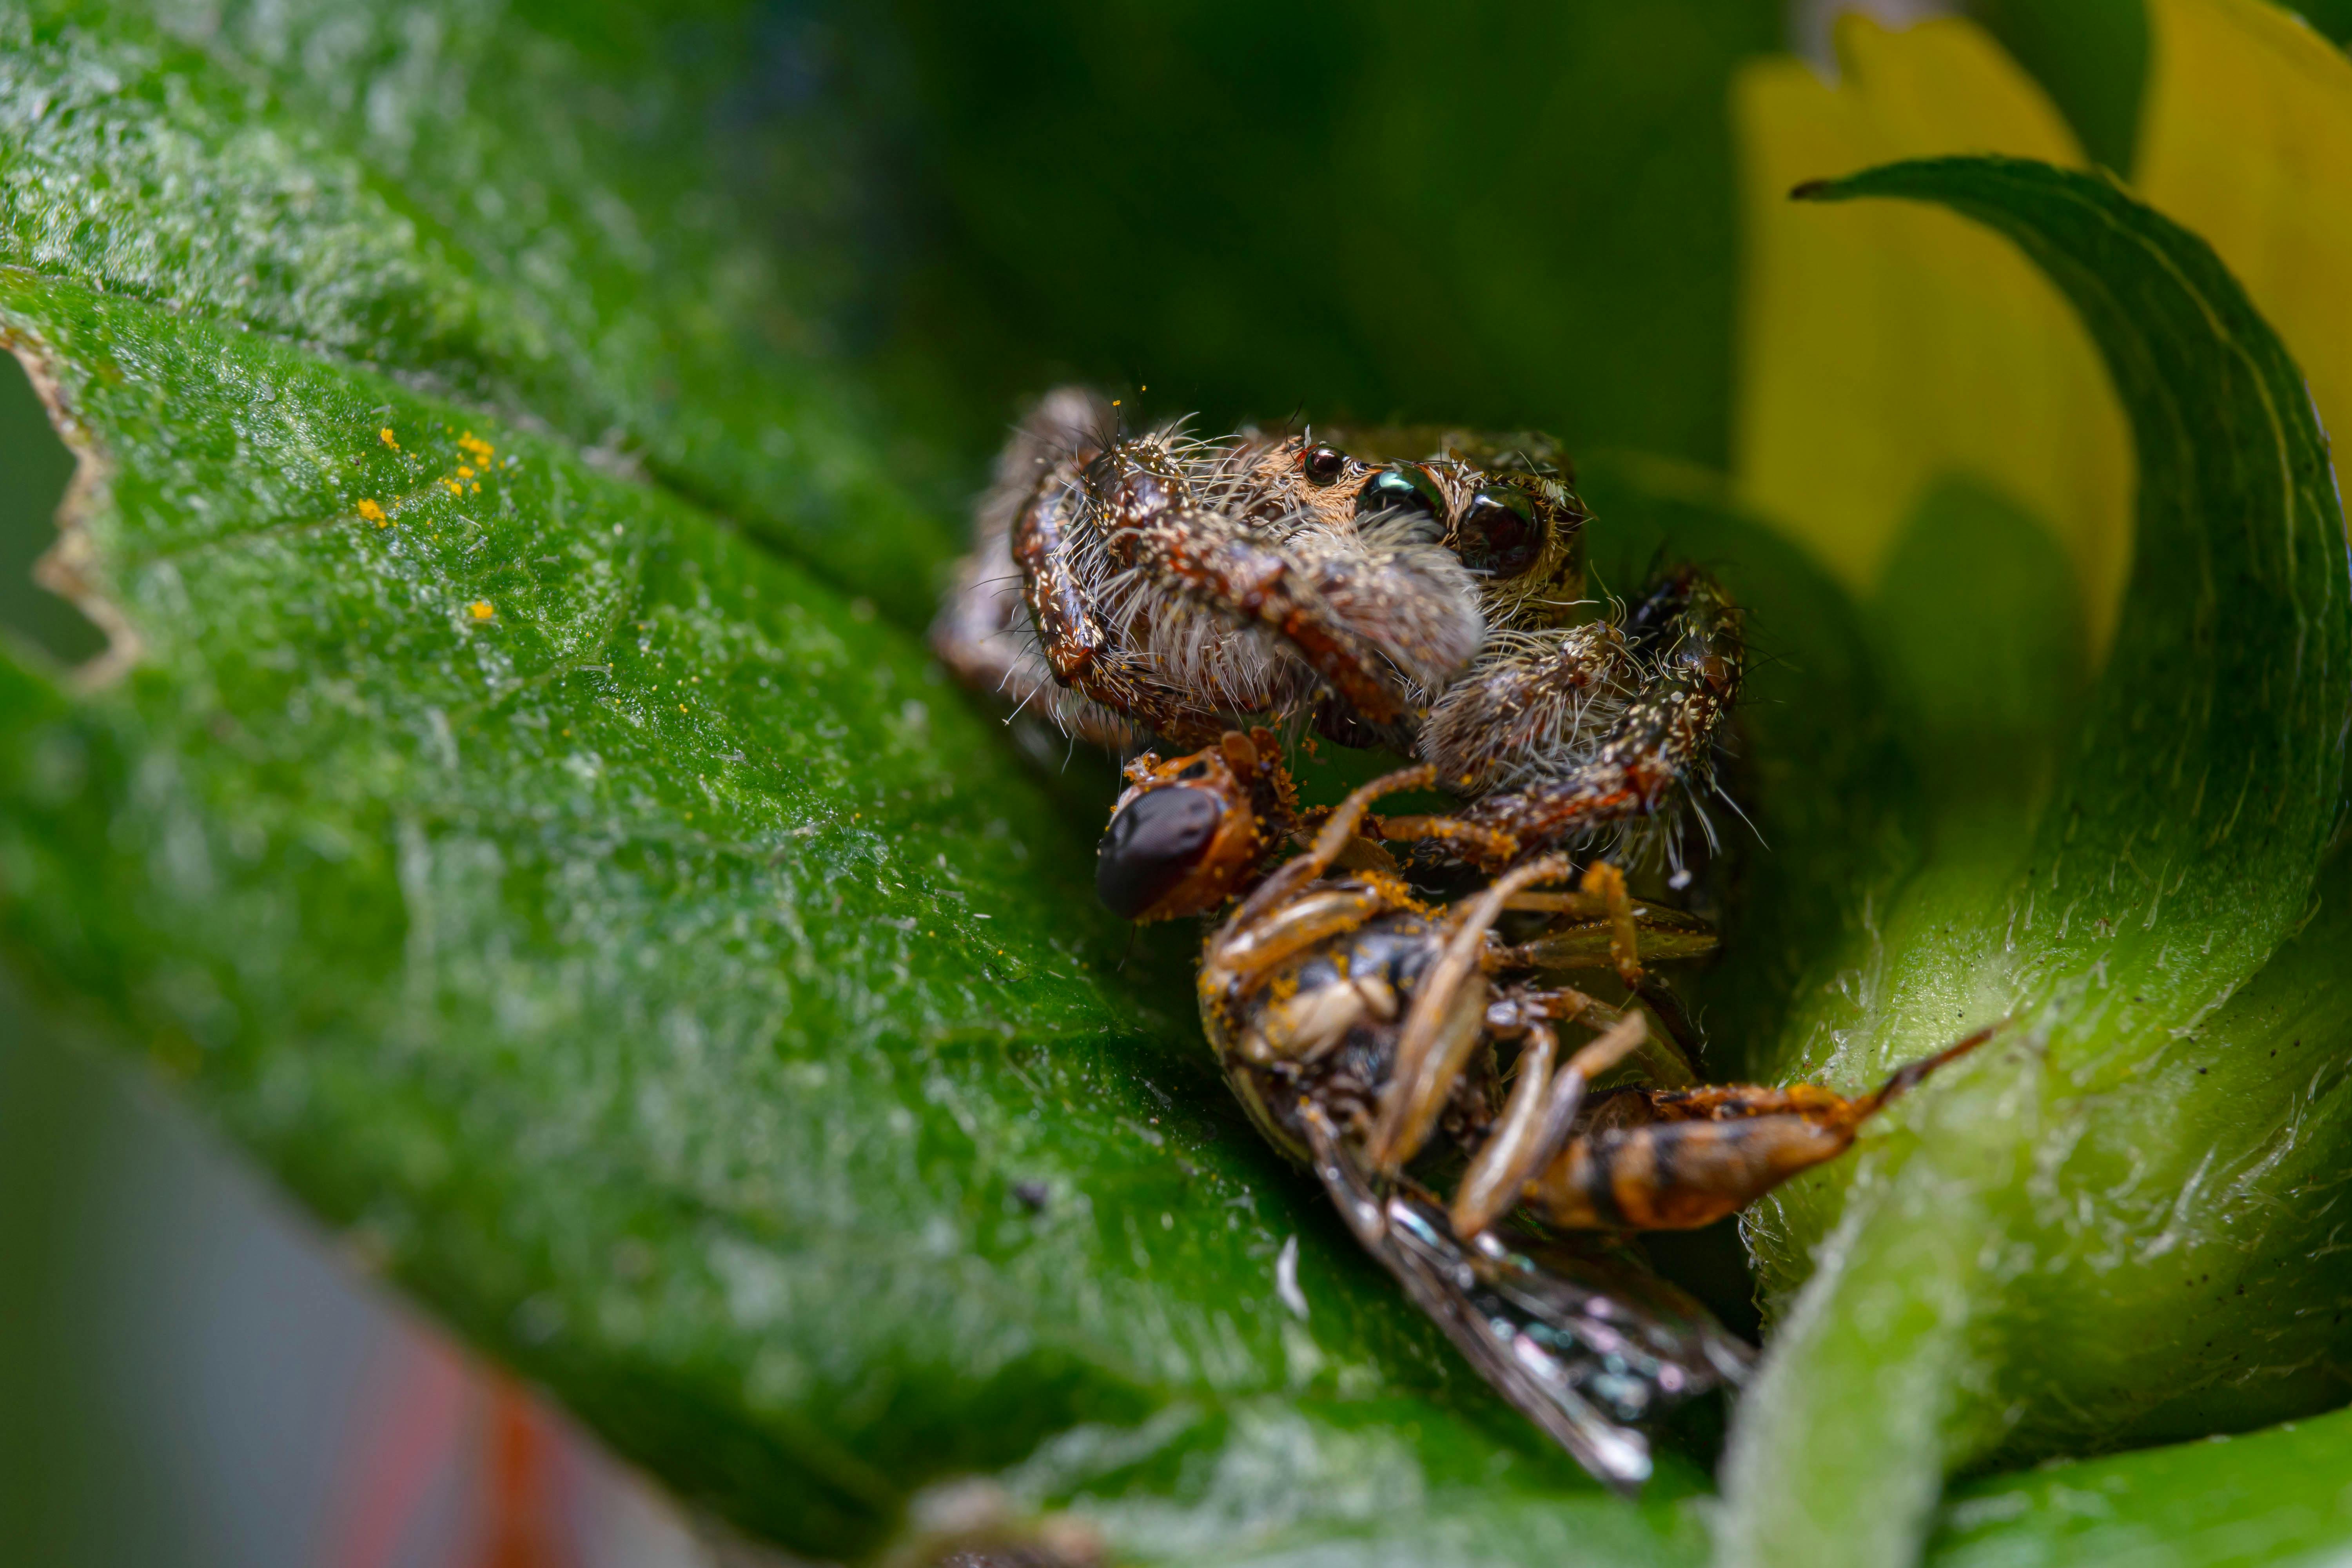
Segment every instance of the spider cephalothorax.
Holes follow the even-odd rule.
[[[1198,748],[1236,724],[1307,725],[1345,744],[1381,744],[1434,763],[1442,788],[1479,799],[1475,817],[1526,854],[1632,823],[1672,818],[1678,797],[1703,780],[1742,674],[1739,616],[1710,578],[1690,567],[1664,572],[1633,612],[1599,616],[1584,595],[1584,509],[1549,441],[1430,429],[1261,431],[1201,440],[1173,425],[1128,436],[1100,397],[1067,388],[1045,397],[1008,446],[978,513],[975,545],[933,635],[943,658],[966,679],[1041,710],[1074,736],[1124,749],[1150,735]]]

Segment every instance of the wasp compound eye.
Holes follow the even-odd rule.
[[[1433,478],[1419,464],[1402,464],[1383,469],[1369,478],[1357,496],[1356,515],[1361,519],[1381,514],[1421,512],[1433,520],[1443,520],[1446,511],[1445,499]]]
[[[1349,459],[1343,451],[1326,443],[1308,448],[1303,455],[1301,460],[1303,472],[1308,482],[1319,486],[1327,486],[1338,480],[1346,471]]]
[[[1457,553],[1469,568],[1502,581],[1517,577],[1531,569],[1543,553],[1547,529],[1532,497],[1516,489],[1491,487],[1478,490],[1460,523]]]
[[[1198,866],[1215,838],[1225,811],[1218,796],[1206,790],[1181,786],[1150,790],[1138,795],[1114,816],[1098,848],[1097,888],[1101,902],[1122,918],[1135,920],[1148,911]]]

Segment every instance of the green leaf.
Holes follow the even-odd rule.
[[[1895,195],[1942,203],[2012,237],[2072,300],[2103,353],[2133,425],[2140,470],[2136,561],[2113,653],[2078,726],[2016,714],[1994,726],[2064,739],[2055,780],[2038,787],[2032,744],[1977,745],[1972,779],[2011,777],[2009,790],[1928,789],[1918,871],[1848,889],[1868,929],[1819,966],[1776,1046],[1781,1070],[1856,1086],[1982,1022],[2013,1020],[2004,1042],[1897,1114],[1863,1156],[1793,1184],[1751,1220],[1768,1288],[1792,1303],[1733,1436],[1726,1548],[1736,1562],[1889,1563],[1908,1560],[1948,1468],[2253,1424],[2342,1402],[2346,1385],[2326,1368],[2333,1319],[2282,1302],[2339,1303],[2352,1285],[2316,1195],[2352,1107],[2339,1089],[2352,1038],[2315,1005],[2329,928],[2304,931],[2341,795],[2348,644],[2345,548],[2326,447],[2294,365],[2207,247],[2105,182],[2014,159],[1951,159],[1892,165],[1820,189],[1826,198]],[[1992,620],[1979,657],[2014,657],[2028,628]],[[1930,778],[1953,731],[1909,738]]]
[[[645,13],[620,6],[553,7],[530,19],[453,2],[365,8],[329,5],[189,6],[40,3],[0,16],[0,255],[15,263],[215,315],[445,387],[464,402],[540,423],[739,518],[918,626],[929,616],[933,584],[906,563],[939,561],[953,534],[891,483],[853,383],[827,363],[824,316],[848,226],[818,133],[751,120],[740,106],[741,59],[772,47],[743,8],[721,5]],[[722,178],[720,149],[785,172],[756,180]],[[789,250],[763,242],[760,210],[799,242]]]
[[[74,703],[13,666],[0,675],[0,903],[14,959],[187,1087],[387,1273],[673,1483],[803,1551],[870,1546],[924,1481],[988,1472],[1007,1512],[1071,1509],[1139,1561],[1695,1563],[1706,1547],[1683,1469],[1640,1511],[1601,1496],[1480,1388],[1353,1250],[1310,1184],[1278,1168],[1228,1105],[1182,1010],[1182,951],[1156,952],[1157,991],[1099,979],[1123,945],[1083,888],[1084,847],[907,643],[671,499],[587,470],[555,444],[471,426],[518,463],[462,500],[440,487],[458,411],[282,344],[17,274],[0,299],[10,330],[43,355],[112,476],[86,525],[150,652],[124,689]],[[1658,537],[1717,563],[1760,620],[1769,753],[1852,756],[1833,775],[1864,781],[1887,763],[1872,661],[1837,592],[1787,543],[1721,513],[1704,481],[1649,464],[1595,465],[1628,561]],[[1297,1325],[1274,1304],[1272,1253],[1296,1233],[1311,1318]],[[1835,838],[1830,805],[1774,789],[1769,831]],[[396,521],[379,530],[354,507],[378,496]]]
[[[835,1554],[872,1547],[923,1483],[1032,1459],[1020,1485],[1044,1500],[1249,1461],[1273,1422],[1294,1467],[1373,1456],[1443,1505],[1451,1487],[1601,1500],[1410,1315],[1232,1110],[1192,1033],[1181,941],[1114,983],[1127,937],[1089,896],[1085,824],[1059,817],[915,647],[663,493],[601,476],[562,448],[278,342],[21,273],[0,279],[0,321],[51,377],[104,478],[85,513],[92,585],[138,627],[145,654],[123,685],[77,703],[12,665],[0,707],[6,932],[17,957],[192,1087],[317,1210],[467,1334],[547,1383],[627,1453],[790,1545]],[[1311,1321],[1296,1323],[1274,1293],[1274,1255],[1296,1233]],[[498,449],[479,481],[448,489],[468,430]],[[1311,1504],[1288,1489],[1266,1506],[1289,1518]]]
[[[1963,1485],[1947,1504],[1927,1555],[1939,1568],[2261,1568],[2340,1562],[2352,1541],[2352,1503],[2341,1487],[2345,1445],[2352,1436],[2352,1417],[2338,1414],[2235,1439],[2221,1438],[2105,1459],[2049,1466],[2023,1475]]]
[[[830,396],[824,366],[752,345],[667,405],[661,377],[738,341],[656,275],[726,262],[656,219],[577,38],[425,7],[356,35],[307,11],[190,18],[185,37],[94,10],[15,27],[0,85],[0,177],[11,182],[0,324],[45,384],[85,467],[69,522],[83,604],[137,639],[129,673],[76,695],[12,649],[0,663],[0,933],[38,994],[170,1074],[376,1266],[684,1491],[803,1552],[858,1554],[889,1539],[924,1487],[991,1473],[1004,1511],[1081,1505],[1130,1549],[1167,1555],[1360,1531],[1416,1499],[1431,1540],[1502,1541],[1483,1522],[1692,1542],[1689,1468],[1629,1516],[1493,1397],[1360,1255],[1315,1193],[1250,1133],[1197,1044],[1182,935],[1127,958],[1084,876],[1106,774],[1055,798],[907,636],[757,548],[678,492],[713,493],[685,463],[628,463],[631,443],[778,421],[723,456],[755,468],[780,434],[813,471],[860,471],[854,433],[790,412]],[[852,486],[831,495],[882,581],[788,507],[759,521],[853,584],[925,609],[926,534],[903,529],[904,504]],[[1308,1321],[1280,1308],[1274,1258],[1296,1237]],[[692,138],[651,136],[702,196]],[[546,205],[502,225],[493,201],[537,191]]]

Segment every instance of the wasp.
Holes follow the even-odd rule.
[[[1480,436],[1436,429],[1244,431],[1204,440],[1172,424],[1129,435],[1099,395],[1068,387],[1047,395],[1016,431],[976,512],[974,541],[931,636],[940,658],[968,682],[1043,712],[1071,736],[1124,751],[1152,736],[1189,751],[1262,723],[1423,759],[1441,788],[1473,802],[1461,815],[1490,864],[1657,825],[1672,835],[1713,786],[1712,762],[1740,688],[1745,658],[1740,613],[1709,575],[1688,564],[1666,568],[1633,604],[1598,607],[1586,598],[1585,509],[1556,446],[1542,436]]]
[[[1644,1424],[1706,1390],[1742,1380],[1751,1353],[1691,1298],[1650,1272],[1616,1242],[1637,1232],[1699,1227],[1737,1212],[1789,1177],[1842,1154],[1867,1120],[1937,1068],[1990,1038],[1990,1028],[1899,1070],[1873,1093],[1849,1098],[1815,1085],[1593,1086],[1647,1043],[1650,1026],[1640,1005],[1612,1006],[1556,978],[1580,968],[1613,968],[1639,994],[1643,960],[1698,956],[1715,946],[1712,929],[1685,913],[1634,901],[1614,866],[1548,853],[1520,859],[1472,896],[1429,903],[1396,871],[1385,844],[1422,841],[1495,859],[1480,826],[1445,818],[1374,818],[1369,808],[1384,795],[1427,786],[1436,771],[1427,763],[1373,780],[1325,814],[1302,813],[1271,733],[1262,730],[1165,763],[1151,753],[1136,760],[1100,848],[1097,874],[1107,899],[1141,920],[1201,913],[1236,900],[1206,940],[1198,973],[1198,1005],[1208,1041],[1249,1118],[1281,1151],[1313,1171],[1359,1239],[1496,1388],[1602,1481],[1630,1493],[1651,1473]],[[1516,942],[1497,931],[1510,910],[1544,917]],[[1268,871],[1271,856],[1294,840],[1305,849]]]

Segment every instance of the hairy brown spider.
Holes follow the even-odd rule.
[[[1615,1239],[1632,1232],[1698,1227],[1737,1212],[1793,1174],[1838,1156],[1876,1110],[1994,1033],[1990,1028],[1895,1073],[1876,1092],[1851,1099],[1815,1085],[1590,1089],[1644,1043],[1648,1026],[1639,1005],[1616,1008],[1548,976],[1575,967],[1612,967],[1638,986],[1642,954],[1692,956],[1712,948],[1713,933],[1687,916],[1635,903],[1613,867],[1592,862],[1576,891],[1542,891],[1576,875],[1559,854],[1525,859],[1469,899],[1432,906],[1384,866],[1379,837],[1428,838],[1430,818],[1375,823],[1368,809],[1380,795],[1429,784],[1427,763],[1373,781],[1323,816],[1301,854],[1262,875],[1269,847],[1303,833],[1295,795],[1263,731],[1166,763],[1140,758],[1100,851],[1101,883],[1151,918],[1203,912],[1240,891],[1241,900],[1207,940],[1197,981],[1205,1032],[1234,1091],[1265,1136],[1316,1173],[1360,1239],[1493,1384],[1599,1479],[1631,1492],[1650,1474],[1648,1441],[1636,1425],[1745,1372],[1750,1353],[1692,1299],[1651,1273]],[[1521,942],[1505,942],[1496,922],[1515,909],[1559,917]],[[1563,1057],[1562,1027],[1592,1036]],[[1496,1046],[1517,1048],[1507,1080]]]
[[[1740,684],[1744,657],[1738,612],[1708,576],[1689,566],[1664,573],[1631,611],[1592,619],[1584,596],[1584,510],[1550,441],[1434,431],[1259,432],[1205,441],[1171,426],[1128,436],[1095,394],[1066,388],[1045,397],[1010,442],[977,513],[975,543],[932,636],[941,658],[966,680],[1040,710],[1073,736],[1123,749],[1149,735],[1199,748],[1240,723],[1307,724],[1344,744],[1381,744],[1433,763],[1440,788],[1476,799],[1463,819],[1486,831],[1489,851],[1525,857],[1635,824],[1676,822],[1679,800],[1696,797]]]

